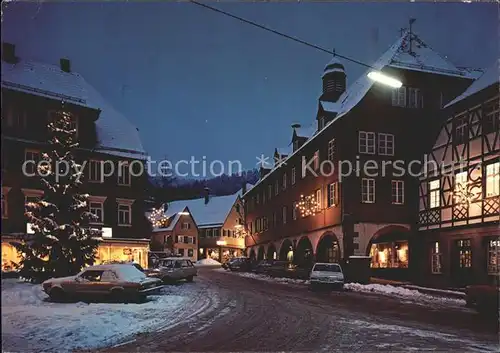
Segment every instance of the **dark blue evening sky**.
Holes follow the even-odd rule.
[[[3,29],[4,40],[16,43],[19,56],[57,64],[60,57],[70,57],[73,70],[78,71],[120,111],[139,128],[144,147],[156,160],[167,156],[172,160],[208,157],[207,160],[240,160],[246,168],[253,168],[260,153],[270,155],[275,147],[286,146],[290,139],[292,122],[310,123],[314,120],[321,87],[321,72],[331,56],[189,3],[54,3],[10,3],[4,8]],[[397,39],[400,28],[406,26],[410,17],[416,17],[415,30],[429,45],[459,66],[489,67],[498,56],[497,28],[498,24],[498,6],[494,4],[426,4],[408,3],[404,4],[288,3],[212,3],[212,5],[330,49],[335,48],[338,53],[369,63],[373,62]],[[364,67],[345,62],[349,85],[365,71]]]

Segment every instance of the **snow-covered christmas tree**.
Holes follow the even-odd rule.
[[[21,260],[19,264],[20,276],[37,283],[47,278],[73,275],[77,273],[86,265],[92,264],[95,260],[98,238],[101,234],[100,230],[92,229],[89,224],[95,217],[89,210],[87,203],[89,194],[79,194],[79,188],[82,183],[82,174],[81,166],[75,162],[72,152],[77,148],[76,131],[71,127],[72,118],[68,113],[61,111],[54,120],[48,123],[49,137],[48,151],[42,154],[42,160],[38,165],[38,172],[44,192],[43,197],[40,201],[27,204],[25,214],[31,226],[32,234],[23,235],[18,243],[14,244],[21,256]]]

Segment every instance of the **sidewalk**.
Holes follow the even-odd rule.
[[[435,295],[443,297],[453,298],[458,299],[465,299],[466,296],[464,292],[459,290],[437,289],[436,288],[424,287],[411,284],[411,282],[404,282],[400,281],[390,280],[380,278],[370,277],[370,284],[391,285],[397,287],[401,287],[407,289],[416,290],[422,293]]]

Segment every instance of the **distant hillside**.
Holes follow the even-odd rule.
[[[210,188],[210,194],[216,196],[221,196],[233,194],[242,188],[243,183],[255,184],[259,178],[259,172],[255,168],[254,170],[246,171],[239,175],[223,175],[209,179],[201,180],[175,178],[155,177],[149,178],[153,187],[153,196],[157,202],[165,202],[184,199],[191,199],[203,197],[205,187]]]

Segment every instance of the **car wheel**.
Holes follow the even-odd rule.
[[[111,298],[114,302],[118,302],[126,300],[124,290],[122,289],[116,288],[111,290]]]
[[[53,301],[59,302],[64,300],[65,298],[65,293],[61,288],[55,287],[50,290],[49,295],[50,299]]]

